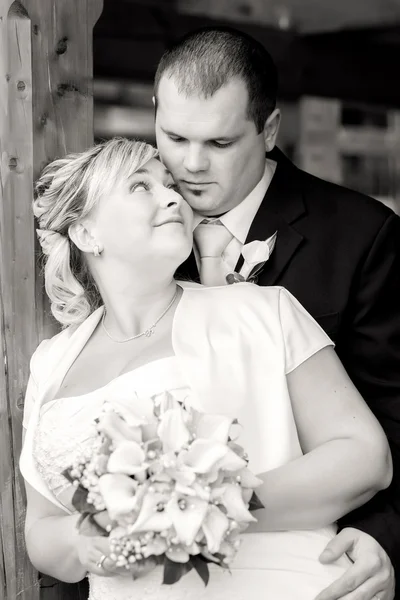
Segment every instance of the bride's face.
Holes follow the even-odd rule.
[[[104,257],[127,263],[139,263],[142,268],[156,263],[178,267],[190,254],[192,246],[192,210],[177,191],[171,175],[159,160],[151,159],[127,180],[121,181],[114,189],[112,193],[101,199],[94,215],[95,236],[102,244]]]

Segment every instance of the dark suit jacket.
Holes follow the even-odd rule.
[[[277,168],[269,189],[252,224],[246,241],[264,240],[278,230],[276,246],[257,281],[259,285],[283,285],[298,299],[336,343],[336,350],[352,380],[382,425],[390,442],[394,464],[394,478],[390,488],[380,493],[363,507],[341,519],[340,526],[352,526],[367,532],[379,542],[389,555],[400,577],[400,219],[389,209],[379,202],[355,192],[319,179],[296,168],[279,150],[275,150],[268,156],[277,162]],[[198,281],[196,265],[193,254],[178,270],[178,274]]]

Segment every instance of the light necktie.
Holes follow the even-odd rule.
[[[209,286],[217,286],[226,284],[225,276],[223,267],[222,254],[230,242],[234,237],[225,226],[219,222],[217,223],[200,223],[196,228],[194,232],[194,238],[200,257],[200,279],[203,284]]]

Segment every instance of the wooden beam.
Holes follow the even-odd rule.
[[[337,31],[346,28],[360,28],[385,24],[389,25],[395,23],[400,24],[400,3],[392,0],[339,0],[333,2],[321,2],[321,0],[286,0],[279,2],[272,0],[209,0],[177,0],[177,8],[181,12],[231,21],[232,25],[247,23],[256,23],[274,27],[293,28],[302,33]]]
[[[126,7],[132,5],[171,12],[224,21],[240,28],[247,25],[257,25],[269,28],[293,29],[301,34],[341,31],[347,29],[396,25],[400,25],[400,3],[395,0],[339,0],[335,2],[316,0],[181,0],[109,0],[116,4]]]
[[[240,25],[240,29],[250,34],[267,48],[276,62],[280,77],[280,96],[284,99],[296,99],[304,95],[311,95],[372,103],[400,107],[400,88],[395,80],[399,63],[400,43],[381,43],[383,30],[377,30],[380,34],[375,42],[375,30],[307,36],[301,36],[291,31],[285,31],[247,23]],[[203,26],[220,26],[228,22],[199,16],[178,14],[171,9],[168,11],[131,2],[108,2],[94,32],[94,71],[96,77],[151,82],[161,56],[168,44],[188,32]],[[388,39],[397,40],[393,32]]]
[[[81,150],[92,144],[92,29],[103,7],[101,0],[0,0],[0,143],[1,151],[0,178],[0,322],[2,339],[0,377],[0,498],[0,555],[3,561],[2,599],[7,600],[38,600],[39,590],[36,574],[30,564],[25,551],[23,534],[25,494],[18,468],[18,459],[21,448],[21,427],[24,396],[29,373],[29,358],[40,340],[54,332],[55,326],[47,312],[35,246],[34,222],[31,209],[33,181],[49,161],[68,152]]]
[[[94,77],[130,79],[136,81],[152,82],[159,60],[169,44],[189,32],[201,27],[226,25],[226,21],[175,13],[172,7],[168,10],[141,5],[134,2],[107,2],[103,12],[94,30]],[[269,50],[277,65],[280,73],[281,88],[285,90],[285,96],[289,97],[299,89],[302,64],[301,57],[302,47],[297,43],[295,33],[245,23],[241,29],[259,41]]]
[[[302,37],[304,67],[302,71],[302,87],[306,94],[319,96],[336,97],[344,100],[362,102],[366,104],[375,104],[384,107],[400,107],[400,88],[397,80],[398,67],[400,60],[400,44],[394,44],[374,42],[375,36],[379,31],[382,36],[382,30],[357,31]]]

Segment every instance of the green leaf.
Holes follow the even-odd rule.
[[[67,468],[61,473],[69,482],[69,483],[73,484],[74,480],[74,479],[71,475],[71,468]]]
[[[260,274],[263,269],[266,262],[267,262],[265,259],[264,261],[255,265],[254,266],[251,270],[247,278],[247,282],[248,281]]]
[[[265,508],[265,507],[254,491],[253,493],[249,503],[249,511],[252,511]]]
[[[82,514],[87,513],[95,514],[95,513],[99,512],[94,506],[93,504],[87,502],[88,490],[82,486],[80,484],[76,489],[72,499],[72,504],[77,511]]]
[[[193,566],[190,561],[184,563],[180,563],[174,562],[169,559],[165,557],[164,561],[163,584],[171,585],[179,581],[183,575],[187,573],[192,570]]]
[[[98,524],[94,518],[94,514],[86,512],[81,515],[77,523],[77,526],[81,535],[84,535],[89,537],[94,536],[101,536],[106,537],[110,534],[102,527]]]
[[[191,562],[194,568],[203,581],[206,587],[208,584],[210,575],[209,573],[208,564],[206,563],[211,562],[200,555],[196,555],[191,558]]]

